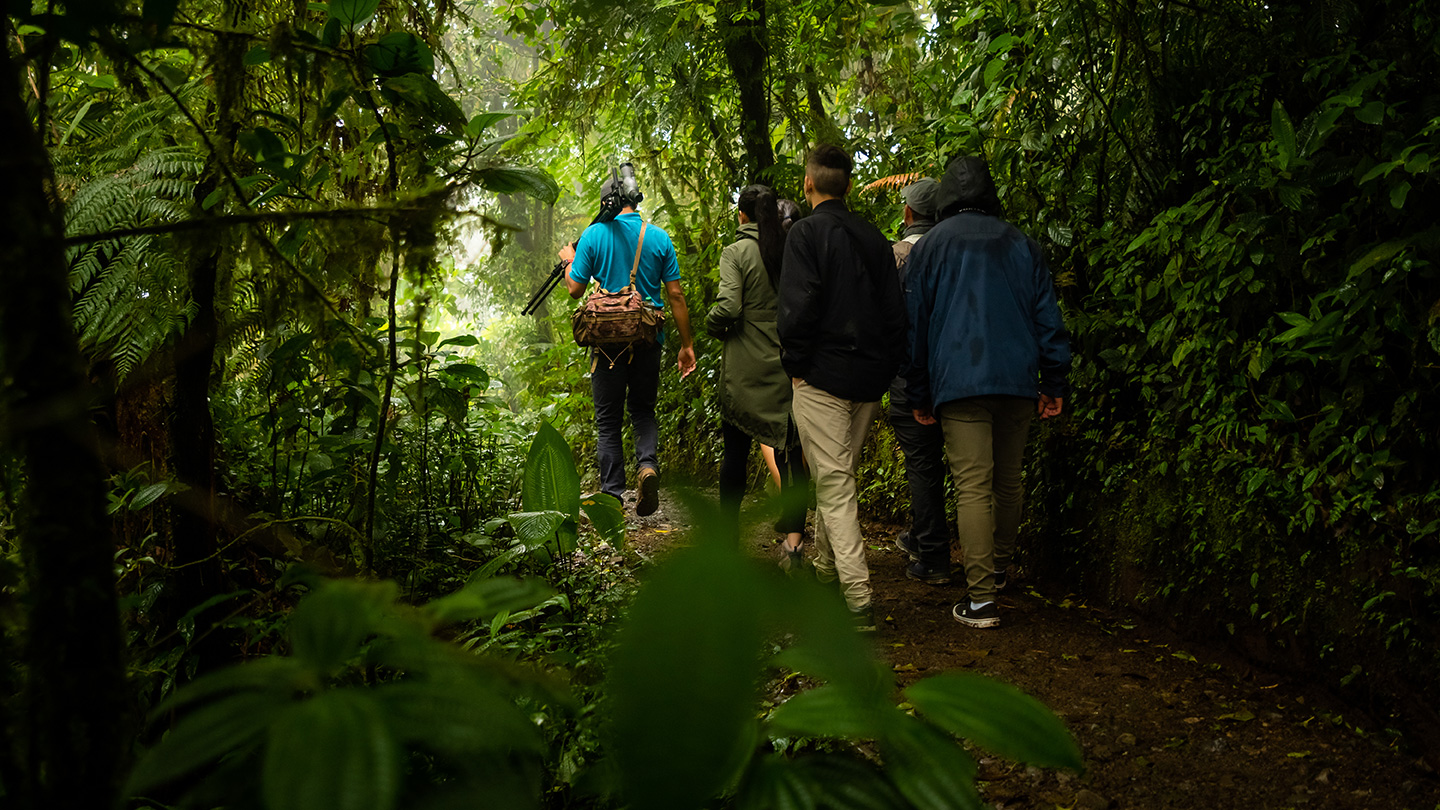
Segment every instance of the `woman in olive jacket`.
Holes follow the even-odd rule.
[[[808,478],[791,414],[791,383],[780,362],[780,346],[776,323],[776,295],[786,235],[780,220],[775,193],[768,186],[752,185],[743,190],[738,200],[739,239],[721,252],[719,294],[706,319],[708,332],[724,341],[720,393],[724,450],[720,476],[721,509],[733,532],[738,533],[738,516],[747,481],[747,464],[754,440],[774,448],[781,481],[781,517],[775,528],[784,534],[782,566],[792,570],[802,563],[801,547],[807,501]]]

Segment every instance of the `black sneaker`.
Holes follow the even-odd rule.
[[[851,608],[850,610],[852,623],[858,632],[877,632],[877,627],[874,618],[873,605],[868,604],[861,608]]]
[[[977,609],[972,608],[971,604],[967,601],[956,604],[952,611],[952,615],[955,620],[969,627],[982,628],[999,627],[1000,619],[998,604],[993,601]]]
[[[930,585],[943,585],[951,582],[951,576],[949,572],[929,568],[923,562],[915,561],[908,566],[905,573],[907,578]]]
[[[895,541],[896,548],[906,554],[909,558],[911,562],[919,562],[919,556],[918,551],[913,544],[911,534],[907,531],[896,536]]]
[[[640,471],[639,480],[637,487],[639,493],[636,509],[636,515],[643,517],[654,513],[658,507],[658,473],[651,467],[642,467]]]

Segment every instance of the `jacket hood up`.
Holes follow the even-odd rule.
[[[952,215],[961,209],[968,208],[980,209],[991,215],[999,215],[1000,207],[995,185],[985,160],[977,156],[965,156],[954,159],[948,166],[940,182],[937,205],[941,218]]]

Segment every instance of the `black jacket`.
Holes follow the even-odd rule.
[[[840,398],[860,402],[877,401],[884,394],[906,355],[906,325],[905,306],[890,244],[875,226],[849,211],[839,199],[820,203],[810,216],[795,223],[787,236],[778,300],[778,328],[782,349],[782,363],[787,373]]]

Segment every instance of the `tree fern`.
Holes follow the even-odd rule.
[[[83,348],[97,359],[109,359],[121,381],[187,325],[194,313],[183,281],[186,275],[175,240],[149,235],[105,239],[70,249],[71,289],[75,295],[74,320]],[[181,219],[190,213],[196,180],[203,168],[203,156],[186,147],[168,147],[143,153],[129,168],[95,178],[77,188],[67,209],[67,234],[96,234]]]

